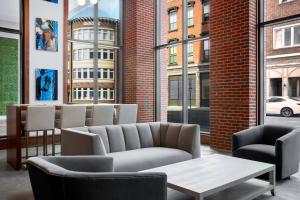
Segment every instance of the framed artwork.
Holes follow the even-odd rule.
[[[36,85],[36,100],[42,101],[46,101],[57,100],[58,94],[57,89],[58,91],[57,76],[57,70],[49,69],[36,69],[35,73]]]
[[[35,24],[36,42],[36,49],[39,50],[52,51],[57,52],[58,50],[58,22],[56,21],[49,20],[40,18],[36,18]]]
[[[58,1],[58,0],[44,0],[49,2],[56,3],[57,5]]]

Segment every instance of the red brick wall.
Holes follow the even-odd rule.
[[[125,18],[124,29],[125,27],[124,36],[124,58],[125,56],[124,65],[124,97],[125,103],[137,103],[139,106],[139,112],[138,114],[140,122],[153,121],[155,120],[155,53],[154,49],[155,43],[155,18],[154,1],[134,0],[125,0],[124,3]]]
[[[231,150],[231,138],[232,134],[243,129],[256,125],[256,34],[256,1],[252,0],[211,0],[210,30],[211,44],[211,66],[210,70],[211,84],[211,105],[210,109],[211,133],[211,146],[216,149],[227,150]]]
[[[300,6],[300,0],[295,0],[288,2],[279,4],[279,0],[266,0],[265,3],[265,20],[271,20],[289,16],[292,15],[299,14]]]

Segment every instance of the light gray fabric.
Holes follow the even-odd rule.
[[[72,129],[62,129],[61,136],[61,154],[64,155],[106,155],[106,152],[105,147],[101,138],[99,135],[91,133],[79,131],[76,131]]]
[[[86,114],[86,106],[76,105],[63,105],[62,107],[61,105],[60,120],[56,120],[56,128],[60,128],[60,129],[64,128],[81,127],[85,126]]]
[[[189,124],[183,124],[178,139],[178,148],[182,150],[184,150],[192,154],[194,159],[200,157],[200,143],[201,145],[200,136],[200,127],[199,125]]]
[[[110,150],[110,152],[117,152],[124,151],[126,150],[125,141],[123,133],[121,126],[117,125],[109,125],[111,126],[106,126],[107,133],[108,135]]]
[[[87,126],[96,126],[107,125],[111,125],[113,124],[114,106],[112,105],[93,105],[91,111],[91,118],[87,120]]]
[[[124,136],[126,148],[126,150],[132,150],[141,148],[139,136],[138,131],[136,125],[135,125],[125,124],[127,125],[122,125],[122,128]]]
[[[107,134],[106,127],[104,126],[96,126],[94,127],[90,127],[88,128],[88,132],[100,135],[101,138],[105,147],[106,152],[109,153],[110,153],[110,149],[108,136]]]
[[[151,148],[145,148],[128,151],[106,154],[114,159],[114,170],[117,172],[135,172],[166,165],[192,159],[192,155],[185,151],[177,149],[160,147],[155,147]]]
[[[117,110],[117,124],[127,124],[136,123],[137,119],[138,104],[120,104]]]
[[[76,127],[74,128],[71,129],[73,130],[85,132],[89,132],[89,131],[88,127]]]
[[[39,105],[37,106],[29,106],[27,107],[26,116],[25,127],[25,131],[29,131],[46,130],[52,130],[54,129],[55,117],[55,106],[43,106]]]
[[[180,124],[172,124],[170,125],[169,125],[166,133],[165,146],[171,148],[177,148],[178,144],[178,137],[181,130],[182,125]]]
[[[138,130],[139,138],[140,138],[141,148],[153,147],[154,146],[153,137],[151,131],[150,125],[147,123],[138,123],[140,124],[136,124],[136,126]]]
[[[160,132],[161,123],[159,122],[151,122],[153,123],[149,123],[152,134],[153,139],[154,143],[154,146],[159,147],[161,144],[161,137],[160,139],[161,132],[160,134],[161,130]]]

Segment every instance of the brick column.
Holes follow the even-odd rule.
[[[146,1],[142,0],[125,0],[124,3],[124,30],[124,83],[125,81],[124,90],[124,103],[137,103],[139,106],[139,110],[138,114],[140,122],[153,121],[155,120],[155,53],[154,49],[155,43],[155,1],[153,0]]]
[[[210,67],[211,89],[211,104],[210,108],[211,134],[211,146],[216,149],[227,150],[231,150],[231,138],[232,134],[243,129],[256,125],[256,85],[257,81],[256,76],[256,53],[257,49],[256,38],[256,0],[211,0],[210,34],[211,42],[211,63]]]

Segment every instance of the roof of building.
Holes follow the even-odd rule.
[[[93,22],[93,18],[91,17],[79,17],[69,20],[69,23],[76,23],[89,22]],[[107,22],[114,23],[118,23],[119,21],[120,20],[116,19],[109,18],[100,17],[98,18],[100,22]]]

